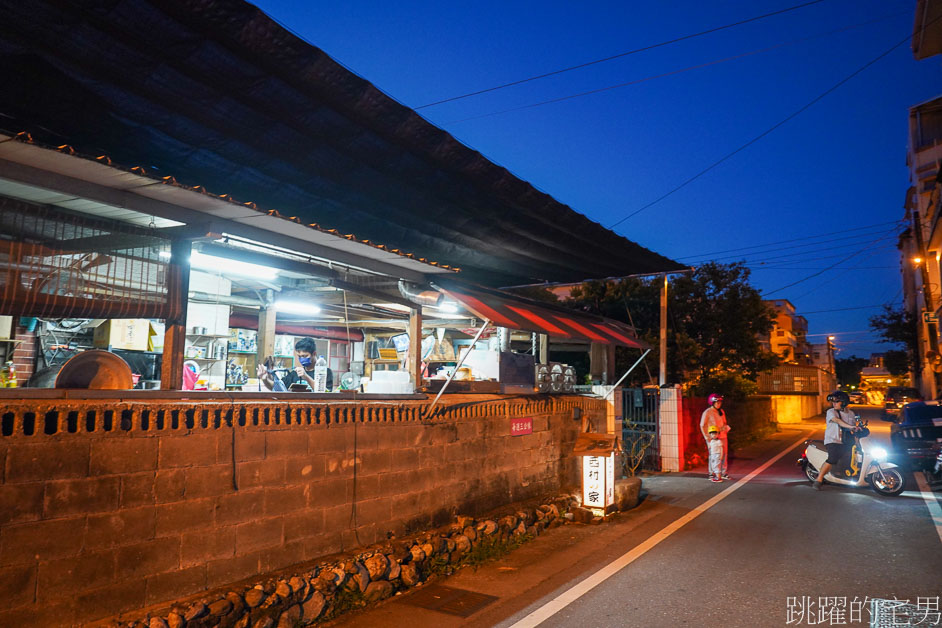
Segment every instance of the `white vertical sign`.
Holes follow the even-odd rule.
[[[583,507],[604,509],[614,503],[614,453],[607,456],[583,456]]]

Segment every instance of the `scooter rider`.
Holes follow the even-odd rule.
[[[832,402],[832,408],[826,412],[826,426],[824,438],[824,443],[828,453],[827,461],[822,464],[817,478],[813,485],[816,490],[821,490],[823,478],[831,469],[835,465],[839,464],[846,454],[848,448],[843,444],[841,432],[842,428],[853,432],[858,430],[855,424],[855,416],[853,411],[846,409],[850,401],[846,391],[835,391],[827,396],[827,401]]]

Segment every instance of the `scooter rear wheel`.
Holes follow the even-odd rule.
[[[819,474],[818,470],[813,467],[810,463],[806,462],[803,465],[803,469],[807,478],[812,482],[815,482],[817,479]]]
[[[905,481],[903,475],[896,469],[884,469],[882,478],[879,472],[873,473],[867,478],[873,489],[881,495],[890,496],[895,496],[901,494],[905,487]]]

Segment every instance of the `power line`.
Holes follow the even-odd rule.
[[[658,74],[651,75],[630,81],[591,90],[550,99],[534,103],[448,121],[444,125],[446,126],[470,121],[534,108],[601,93],[683,73],[704,68],[774,50],[784,47],[836,34],[903,14],[899,12],[869,21],[848,26],[819,34],[783,42],[775,45],[746,52]]]
[[[822,249],[816,249],[796,252],[769,257],[762,258],[749,261],[743,260],[746,265],[752,265],[768,263],[770,262],[774,264],[785,263],[792,263],[800,261],[814,255],[813,260],[832,259],[841,255],[820,255],[821,253],[861,246],[861,243],[848,244],[830,247]],[[871,250],[873,242],[882,242],[889,239],[889,237],[882,237],[874,241],[866,243],[861,251]],[[883,248],[895,248],[895,244],[891,242],[883,245]]]
[[[777,266],[766,265],[762,264],[755,267],[752,267],[747,264],[752,271],[763,270],[772,270],[776,271],[789,270],[823,270],[818,267],[799,267]],[[855,266],[853,267],[849,267],[848,270],[880,270],[895,269],[898,267],[892,266]]]
[[[583,68],[676,43],[771,17],[824,2],[826,0],[813,0],[801,4],[710,29],[620,53],[599,59],[564,68],[476,91],[448,98],[423,105],[413,108],[418,110],[491,92]]]
[[[799,284],[818,276],[842,263],[851,259],[867,251],[867,249],[862,249],[862,250],[855,252],[832,265],[810,275],[804,278],[791,283],[769,292],[765,292],[762,296],[767,296],[776,292],[779,292],[785,289]],[[879,239],[873,242],[874,245],[881,240]]]
[[[876,235],[887,236],[891,235],[895,238],[896,234],[895,230],[890,231],[882,230],[883,231],[870,232],[837,238],[833,238],[829,241],[811,242],[806,244],[794,245],[764,250],[742,255],[736,254],[709,258],[710,261],[715,261],[738,258],[745,260],[752,256],[761,256],[782,251],[798,249],[806,249],[783,255],[765,259],[776,259],[782,257],[796,256],[812,253],[856,246],[860,241]],[[846,240],[854,240],[854,242],[831,245],[830,242],[838,242]],[[819,247],[823,245],[829,245],[824,248],[807,249],[809,247]],[[694,265],[699,262],[693,261]]]
[[[835,91],[853,78],[910,40],[911,34],[906,37],[866,63],[851,73],[798,109],[761,133],[721,158],[661,196],[631,213],[608,227],[612,229],[630,218],[662,201],[691,183],[721,164],[795,118],[831,93]]]
[[[839,269],[843,272],[836,273],[838,274],[826,280],[802,294],[792,298],[796,299],[800,299],[815,291],[820,289],[828,284],[838,280],[852,270],[854,270],[854,267],[849,267],[847,268]],[[870,250],[870,255],[867,257],[873,257],[880,249]],[[835,268],[834,270],[839,270]]]
[[[826,313],[844,311],[879,308],[884,306],[882,304],[877,304],[873,305],[861,306],[842,308],[839,308],[823,310],[812,311],[806,312],[801,312],[801,315],[805,315],[821,313]]]
[[[724,250],[675,258],[675,259],[680,260],[695,258],[705,258],[714,255],[736,252],[776,245],[823,238],[825,239],[833,237],[834,231],[830,231],[825,233],[763,244]],[[856,231],[860,231],[890,224],[900,225],[903,222],[899,220],[894,220],[848,229],[842,229],[840,233],[848,233]]]

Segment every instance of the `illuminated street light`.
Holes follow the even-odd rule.
[[[923,258],[918,256],[912,258],[912,261],[914,265],[918,265],[922,263],[923,262]]]

